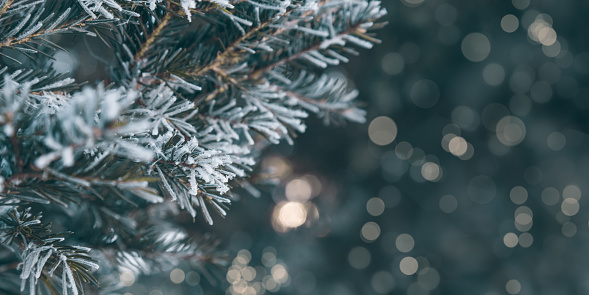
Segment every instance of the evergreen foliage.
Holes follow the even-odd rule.
[[[364,113],[354,102],[357,93],[341,74],[327,69],[358,53],[354,48],[369,48],[378,41],[369,32],[384,25],[376,21],[386,13],[377,0],[179,0],[120,1],[110,0],[5,0],[0,2],[0,52],[1,58],[0,132],[0,294],[72,294],[109,292],[120,287],[120,282],[97,282],[97,274],[128,271],[138,274],[154,273],[165,266],[187,261],[205,273],[207,264],[223,264],[223,254],[209,237],[194,238],[176,219],[185,211],[194,219],[200,214],[208,224],[213,224],[213,210],[225,217],[229,204],[240,190],[260,195],[247,180],[262,149],[270,143],[289,142],[307,127],[303,121],[311,112],[328,123],[345,121],[364,122]],[[57,73],[52,66],[53,53],[63,48],[53,38],[59,34],[76,34],[98,38],[112,49],[113,62],[109,63],[109,79],[102,81],[77,81],[68,73]]]

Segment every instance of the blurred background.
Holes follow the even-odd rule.
[[[169,278],[146,280],[129,288],[129,294],[329,294],[342,295],[403,294],[412,295],[589,294],[589,247],[587,198],[589,169],[588,107],[589,42],[587,37],[589,2],[570,0],[508,0],[504,1],[384,0],[389,25],[376,33],[383,42],[370,51],[364,51],[341,69],[360,90],[360,99],[368,112],[367,124],[323,127],[321,120],[310,119],[307,133],[300,135],[294,146],[280,145],[268,150],[259,168],[261,176],[281,179],[279,186],[264,190],[260,198],[245,197],[235,203],[226,219],[216,218],[214,227],[206,228],[202,221],[195,226],[213,232],[229,255],[228,269],[217,270],[216,287],[192,270],[179,268],[171,270]],[[58,52],[56,65],[66,71],[77,67],[64,52]],[[87,63],[76,74],[89,81],[101,66]],[[95,60],[85,48],[78,49],[76,60]]]
[[[294,147],[282,146],[270,152],[261,168],[279,174],[283,183],[271,192],[271,197],[241,199],[226,220],[229,247],[240,252],[226,278],[233,287],[226,294],[243,294],[259,280],[270,294],[406,294],[410,295],[457,294],[589,294],[588,213],[585,208],[589,168],[587,125],[589,57],[587,36],[589,3],[580,1],[519,0],[497,1],[385,0],[390,25],[376,33],[383,43],[355,58],[342,69],[358,88],[368,113],[367,124],[323,128],[320,121],[310,121],[308,132],[300,136]],[[243,270],[249,266],[257,270],[258,278],[249,281]],[[244,220],[240,232],[233,232],[238,220]]]

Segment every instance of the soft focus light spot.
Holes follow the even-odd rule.
[[[545,56],[546,55],[548,57],[557,57],[561,53],[562,47],[559,41],[557,41],[552,44],[553,45],[547,46],[542,46],[542,50]]]
[[[372,277],[371,281],[371,285],[375,292],[379,294],[389,294],[394,288],[395,284],[395,280],[393,276],[393,275],[388,272],[384,271],[377,271]]]
[[[458,157],[462,156],[466,153],[468,149],[468,145],[465,139],[459,136],[455,136],[450,140],[448,144],[448,148],[449,152]]]
[[[265,251],[262,256],[261,259],[263,265],[267,267],[270,267],[276,264],[276,254],[270,251]]]
[[[396,246],[399,251],[405,253],[409,252],[413,249],[415,244],[414,240],[412,236],[408,234],[401,234],[396,238],[395,243]]]
[[[496,186],[494,181],[489,177],[484,175],[480,175],[471,179],[467,186],[467,193],[470,199],[474,202],[480,204],[484,204],[488,203],[495,197],[496,191]]]
[[[449,143],[453,138],[457,136],[457,135],[452,133],[448,133],[443,136],[441,142],[442,147],[446,152],[450,152],[449,147]]]
[[[379,226],[377,223],[373,222],[368,222],[363,225],[363,226],[361,230],[361,234],[363,238],[369,241],[373,241],[377,239],[380,235],[381,231]]]
[[[565,147],[566,143],[566,138],[562,133],[558,132],[553,132],[548,135],[547,140],[547,146],[552,150],[557,151],[561,150]]]
[[[457,200],[454,196],[450,195],[445,195],[440,198],[439,205],[441,211],[448,214],[454,212],[457,208]]]
[[[185,279],[185,273],[182,269],[176,268],[170,272],[170,279],[173,283],[178,284],[182,283]]]
[[[546,45],[544,46],[549,46],[555,43],[556,42],[557,36],[556,32],[553,28],[549,27],[545,27],[541,29],[540,29],[538,33],[538,38],[541,44]]]
[[[570,198],[572,198],[578,201],[579,200],[581,199],[581,191],[579,187],[575,185],[567,185],[563,190],[562,195],[563,199]]]
[[[279,156],[270,156],[264,158],[261,165],[263,170],[267,172],[269,177],[276,177],[280,179],[284,179],[288,177],[292,174],[292,168],[290,164],[287,160]]]
[[[297,227],[301,225],[305,222],[306,218],[306,212],[305,208],[301,203],[295,202],[288,202],[280,209],[279,214],[279,219],[282,224],[287,227],[293,228]]]
[[[248,281],[248,282],[253,280],[256,276],[256,270],[251,266],[247,266],[241,270],[241,275],[244,280]]]
[[[404,257],[400,262],[399,266],[402,273],[406,275],[412,275],[416,273],[418,269],[418,262],[415,258],[411,257]]]
[[[530,230],[533,225],[533,212],[529,207],[525,206],[520,206],[515,210],[514,215],[514,219],[515,226],[518,230],[523,232],[528,231]]]
[[[422,149],[418,148],[414,148],[412,154],[412,156],[408,159],[409,163],[414,166],[418,166],[423,164],[425,160],[425,153]]]
[[[476,33],[468,34],[463,40],[461,46],[462,52],[465,57],[470,61],[475,62],[479,62],[485,60],[488,56],[491,50],[491,45],[487,37],[481,33]]]
[[[510,280],[506,283],[506,290],[509,294],[516,295],[514,294],[519,294],[521,290],[521,285],[519,281],[514,279]]]
[[[438,86],[434,81],[426,79],[422,79],[414,83],[410,91],[410,97],[412,101],[417,107],[424,108],[430,108],[434,106],[439,100],[440,92]]]
[[[381,65],[383,69],[384,72],[390,75],[396,75],[402,72],[405,66],[405,61],[402,55],[398,53],[394,52],[390,52],[383,57]]]
[[[507,146],[513,146],[517,145],[522,142],[525,137],[526,133],[526,128],[522,120],[516,117],[512,116],[506,116],[500,120],[497,124],[496,129],[496,135],[499,141],[503,144]]]
[[[529,7],[530,3],[530,0],[512,0],[512,3],[515,8],[521,10],[523,10]]]
[[[438,164],[431,162],[427,162],[422,165],[421,169],[421,173],[424,179],[428,180],[429,181],[434,182],[438,181],[441,177],[442,176],[442,172],[441,168]]]
[[[559,202],[560,198],[560,194],[558,190],[556,188],[552,187],[547,187],[542,191],[541,196],[542,201],[547,205],[550,206],[556,205]]]
[[[572,237],[576,235],[577,231],[577,227],[574,223],[570,222],[565,222],[562,226],[562,234],[566,237]]]
[[[427,290],[434,290],[438,285],[440,281],[440,276],[438,271],[432,268],[428,267],[426,267],[418,273],[417,283],[424,289]]]
[[[391,144],[389,143],[393,142],[397,135],[397,127],[394,121],[391,118],[384,116],[373,119],[368,128],[368,134],[371,141],[376,144],[381,146]]]
[[[495,63],[489,63],[483,70],[483,78],[486,83],[491,86],[495,86],[499,85],[504,81],[505,77],[505,72],[504,68],[500,65]]]
[[[520,186],[516,186],[511,189],[510,194],[510,198],[513,203],[519,205],[525,203],[528,198],[528,193],[526,189],[524,187]]]
[[[226,277],[227,281],[231,284],[234,284],[240,281],[241,279],[241,274],[239,270],[235,269],[229,269],[227,273],[226,272]]]
[[[272,223],[275,229],[279,232],[285,232],[290,229],[298,227],[304,224],[307,218],[307,211],[306,207],[302,204],[298,202],[280,202],[274,209],[273,214]]]
[[[306,180],[302,179],[293,179],[286,185],[285,192],[286,197],[289,201],[304,202],[308,201],[312,196],[312,188],[310,184]]]
[[[545,46],[550,46],[554,44],[557,39],[557,35],[556,31],[552,27],[552,22],[551,17],[545,14],[539,14],[536,18],[530,25],[528,28],[528,36],[533,40]]]
[[[247,265],[251,260],[251,258],[252,256],[250,251],[246,249],[242,249],[240,250],[239,250],[235,259],[234,258],[234,263],[240,264],[243,265]]]
[[[319,195],[322,191],[323,187],[323,185],[320,179],[316,176],[312,174],[305,174],[301,179],[305,181],[310,185],[311,189],[312,192],[311,197],[315,197]]]
[[[420,5],[426,0],[401,0],[403,4],[404,4],[409,7],[415,7]]]
[[[519,21],[517,17],[515,15],[511,14],[506,14],[501,20],[501,27],[505,32],[510,33],[516,31],[519,26]]]
[[[561,210],[564,214],[568,216],[572,216],[576,215],[579,211],[580,207],[578,202],[576,199],[572,198],[565,198],[561,204]]]
[[[530,233],[526,232],[519,234],[519,245],[524,248],[526,248],[530,247],[533,243],[533,237]]]
[[[452,121],[458,126],[463,129],[470,130],[474,130],[479,125],[480,121],[478,113],[472,109],[466,106],[457,106],[452,112],[451,117]]]
[[[467,160],[471,159],[474,155],[474,148],[472,144],[468,143],[467,144],[467,149],[465,153],[463,155],[459,156],[458,157],[462,160]]]
[[[348,257],[348,261],[352,267],[356,268],[357,269],[364,269],[370,264],[371,258],[370,252],[365,248],[363,247],[355,247],[349,252]]]
[[[267,276],[262,280],[262,284],[265,289],[271,292],[278,292],[281,286],[281,285],[272,278],[272,276]]]
[[[518,245],[519,240],[518,236],[514,233],[510,233],[512,232],[505,234],[503,238],[503,243],[504,243],[506,247],[512,248]]]
[[[271,269],[271,274],[273,279],[277,282],[281,284],[283,284],[288,280],[289,276],[289,275],[285,267],[281,264],[275,264]]]
[[[125,286],[126,287],[132,286],[135,282],[135,275],[131,272],[127,271],[123,271],[125,272],[122,272],[119,278],[120,280],[121,285]]]
[[[200,282],[200,276],[197,272],[193,271],[191,271],[186,274],[186,283],[191,286],[197,286]]]
[[[366,208],[369,214],[373,216],[378,216],[382,214],[384,212],[385,208],[385,204],[383,200],[375,197],[376,198],[372,198],[367,201]]]
[[[520,213],[522,214],[518,214],[515,218],[515,221],[520,224],[522,225],[526,225],[532,222],[532,216],[526,213]]]
[[[534,81],[533,74],[528,67],[522,67],[515,70],[510,77],[509,82],[510,89],[517,94],[523,94],[529,91]]]
[[[164,295],[164,293],[159,289],[152,289],[154,290],[150,291],[149,295]]]
[[[395,148],[395,154],[398,158],[402,160],[406,160],[410,158],[412,156],[413,152],[413,148],[411,144],[407,142],[403,141],[403,142],[398,143]]]

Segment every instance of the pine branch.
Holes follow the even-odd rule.
[[[22,209],[30,205],[50,213],[59,225],[75,231],[74,236],[92,247],[109,269],[126,269],[137,273],[156,272],[166,263],[176,265],[185,259],[195,265],[222,263],[217,250],[189,239],[176,216],[195,220],[198,211],[207,223],[213,224],[212,210],[224,217],[233,198],[234,186],[252,187],[246,182],[263,147],[285,140],[292,144],[292,138],[306,130],[305,120],[311,112],[329,122],[349,121],[364,122],[364,112],[355,105],[356,90],[349,88],[344,78],[323,69],[348,61],[344,54],[355,53],[351,45],[367,48],[378,42],[368,31],[381,25],[373,22],[385,14],[378,1],[221,0],[199,1],[115,1],[81,0],[65,1],[8,1],[0,10],[0,54],[16,62],[26,62],[27,66],[0,68],[4,78],[0,83],[0,207],[19,207],[1,222],[0,227],[9,229],[3,240],[14,246],[22,263],[22,278],[32,293],[43,290],[56,294],[82,291],[82,281],[94,281],[89,274],[94,265],[76,260],[78,255],[87,255],[89,249],[49,243],[49,234],[34,228],[41,221]],[[57,74],[51,69],[53,56],[45,49],[64,49],[47,37],[67,32],[96,36],[109,43],[117,62],[109,65],[111,79],[83,87],[67,74]],[[53,266],[63,273],[60,282],[51,277]],[[31,60],[21,61],[22,56],[11,56],[14,49]]]
[[[67,294],[69,289],[74,294],[78,294],[83,282],[98,283],[91,273],[98,268],[98,264],[88,254],[91,250],[85,247],[60,245],[56,244],[65,241],[63,234],[52,234],[48,225],[44,225],[41,220],[41,214],[35,215],[30,214],[30,207],[21,212],[15,209],[4,217],[0,218],[1,231],[0,236],[0,242],[18,254],[21,260],[18,268],[22,269],[20,277],[22,281],[20,291],[24,291],[27,286],[30,293],[34,294],[41,290],[37,283],[42,282],[48,290],[55,290],[57,285],[61,285],[62,294]],[[61,267],[61,280],[52,276]]]

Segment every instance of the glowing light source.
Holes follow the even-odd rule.
[[[507,116],[498,121],[496,128],[496,135],[499,141],[503,144],[507,146],[513,146],[517,145],[522,142],[525,137],[526,133],[526,128],[522,120],[516,117],[512,116]]]
[[[133,285],[135,282],[135,276],[132,272],[128,271],[125,271],[121,273],[119,278],[120,280],[121,285],[128,287]]]
[[[505,77],[505,72],[504,68],[500,65],[495,63],[491,63],[486,66],[483,70],[483,78],[486,83],[491,86],[495,86],[499,85],[504,81]]]
[[[363,269],[367,267],[370,263],[371,261],[371,255],[369,251],[365,248],[363,247],[355,247],[349,252],[348,257],[348,261],[352,267],[356,268],[357,269]]]
[[[449,141],[448,146],[448,148],[449,152],[458,157],[462,156],[466,153],[468,149],[468,145],[465,139],[459,136],[455,136]]]
[[[577,200],[573,198],[565,198],[561,204],[561,209],[564,214],[568,216],[573,216],[577,214],[579,212],[580,206]]]
[[[286,186],[285,190],[286,198],[291,201],[304,202],[308,201],[312,196],[312,188],[310,184],[306,180],[302,179],[292,179]]]
[[[542,201],[547,205],[550,206],[556,205],[560,199],[560,194],[558,190],[556,188],[552,187],[547,187],[542,191],[541,196]]]
[[[369,214],[373,216],[378,216],[382,214],[384,212],[385,208],[385,204],[383,200],[375,197],[376,198],[372,198],[367,201],[366,208]]]
[[[477,33],[468,34],[463,40],[461,46],[462,52],[465,57],[470,61],[474,62],[478,62],[482,61],[486,59],[490,53],[491,49],[491,45],[487,37],[481,33]]]
[[[439,205],[441,211],[448,214],[454,212],[457,208],[457,200],[454,196],[450,195],[445,195],[440,198]]]
[[[578,201],[581,199],[581,195],[582,193],[580,189],[577,185],[567,185],[563,190],[562,194],[563,198],[572,198]]]
[[[503,241],[506,247],[512,248],[516,246],[518,244],[519,240],[518,236],[514,233],[511,233],[511,232],[504,235]]]
[[[511,189],[510,194],[510,198],[513,203],[519,205],[525,203],[528,197],[528,193],[526,189],[524,187],[520,186],[516,186]]]
[[[381,146],[391,144],[389,143],[393,142],[397,135],[397,127],[394,121],[390,118],[385,116],[381,116],[376,118],[372,120],[368,128],[368,134],[371,141],[376,144]]]
[[[281,264],[275,264],[271,269],[272,278],[277,282],[281,284],[283,284],[288,280],[289,276],[287,271],[285,267]]]
[[[273,211],[272,224],[275,230],[279,232],[285,232],[291,229],[296,228],[304,224],[307,218],[307,210],[303,203],[296,202],[284,202],[277,204]]]
[[[409,252],[413,249],[415,244],[414,240],[412,236],[408,234],[401,234],[396,238],[395,243],[396,246],[399,251],[405,253]]]
[[[377,239],[380,235],[381,232],[380,227],[377,223],[373,222],[368,222],[363,225],[361,232],[362,237],[368,241],[373,241]]]
[[[519,294],[521,290],[521,284],[518,280],[512,279],[513,280],[509,280],[506,284],[506,290],[509,294],[516,295],[514,294]]]
[[[501,20],[501,27],[505,32],[510,33],[516,31],[519,26],[519,21],[517,17],[515,15],[511,14],[506,14]]]
[[[170,279],[173,283],[178,284],[182,283],[185,279],[185,273],[182,269],[176,268],[170,272]]]
[[[435,182],[439,181],[442,175],[442,171],[441,167],[437,164],[433,162],[427,162],[422,165],[421,169],[421,173],[424,179],[429,180],[427,181]]]
[[[406,275],[412,275],[416,273],[418,269],[418,262],[415,258],[411,257],[404,257],[400,262],[399,266],[402,273]]]

